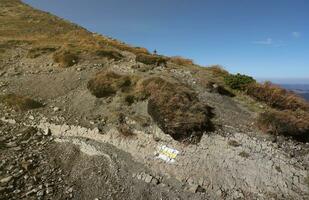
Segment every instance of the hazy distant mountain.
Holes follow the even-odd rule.
[[[307,100],[309,101],[309,84],[281,84],[281,86],[289,90],[291,90],[297,93],[303,97]]]

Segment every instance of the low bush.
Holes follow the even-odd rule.
[[[232,93],[232,92],[228,90],[224,87],[223,86],[211,81],[205,81],[202,83],[204,83],[203,85],[208,91],[213,93],[217,93],[221,95],[232,97],[236,96]]]
[[[56,51],[56,48],[50,47],[35,47],[37,48],[33,48],[28,51],[27,56],[28,58],[32,58],[33,59],[38,57],[44,54],[52,53],[52,52]]]
[[[271,82],[267,82],[263,84],[252,84],[247,87],[247,94],[252,97],[259,101],[263,102],[274,108],[284,110],[294,110],[301,109],[307,111],[309,111],[309,106],[308,102],[294,93],[292,92],[270,83]]]
[[[231,74],[224,77],[224,80],[225,84],[229,86],[230,88],[240,90],[245,90],[247,87],[249,85],[256,82],[252,77],[245,75],[243,75],[238,73],[235,75]]]
[[[212,125],[210,120],[212,116],[211,108],[205,104],[201,103],[198,99],[196,93],[192,92],[192,90],[185,85],[176,82],[170,82],[158,77],[154,77],[142,81],[138,85],[138,89],[145,97],[149,97],[148,104],[148,113],[163,131],[168,134],[176,140],[180,141],[197,142],[199,141],[204,131],[211,129]]]
[[[24,111],[38,108],[43,107],[43,104],[30,98],[13,94],[6,94],[8,95],[4,95],[0,96],[0,102],[1,102],[12,108],[20,111]]]
[[[135,135],[128,125],[126,124],[121,124],[117,126],[117,128],[118,132],[122,135],[120,136],[126,137],[126,138],[135,136]]]
[[[287,111],[267,111],[259,115],[257,123],[258,126],[263,132],[272,134],[277,135],[291,136],[297,139],[304,141],[308,141],[309,137],[309,114],[305,112],[297,112],[289,111],[285,110]]]
[[[105,50],[101,49],[101,50],[96,51],[96,55],[100,57],[105,57],[109,59],[114,59],[116,61],[121,60],[123,57],[123,55],[117,51],[113,50]]]
[[[225,76],[229,75],[228,71],[225,70],[222,66],[218,65],[213,65],[207,68],[213,73],[213,75],[221,77],[225,77]]]
[[[154,65],[158,66],[162,65],[166,65],[167,59],[161,56],[146,54],[140,54],[136,55],[136,61],[139,62],[149,65]]]
[[[171,62],[178,65],[182,65],[185,66],[190,65],[194,65],[194,64],[193,60],[180,57],[181,56],[175,56],[173,57],[172,57],[168,60]]]
[[[53,58],[54,62],[59,63],[61,67],[65,68],[68,67],[72,66],[76,64],[77,64],[79,59],[77,54],[69,51],[65,51],[61,50],[54,53]]]
[[[96,74],[95,77],[88,81],[87,87],[93,95],[97,97],[97,98],[101,98],[110,96],[115,95],[118,90],[122,90],[123,91],[130,88],[132,82],[129,76],[122,75],[111,71],[103,71]]]

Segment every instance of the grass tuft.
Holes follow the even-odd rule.
[[[77,54],[74,53],[66,50],[61,50],[54,53],[53,58],[54,62],[59,63],[60,65],[60,67],[66,68],[74,65],[77,64],[79,59]]]
[[[43,107],[43,104],[30,98],[13,94],[6,94],[8,95],[4,95],[0,96],[0,102],[1,102],[8,106],[12,108],[20,111],[24,111],[38,108]]]
[[[97,50],[96,53],[97,56],[101,57],[105,57],[109,59],[112,59],[116,61],[121,60],[123,57],[123,55],[117,51],[113,50],[106,50],[100,49],[102,50]]]
[[[278,135],[291,136],[298,140],[303,141],[308,141],[309,137],[309,114],[305,112],[294,112],[286,110],[287,111],[267,111],[259,115],[257,124],[258,126],[263,132],[275,135]]]
[[[171,82],[158,77],[153,77],[139,82],[137,89],[141,94],[141,96],[148,98],[148,112],[153,119],[164,132],[172,136],[175,140],[182,141],[187,141],[195,143],[199,141],[204,131],[211,129],[212,125],[210,120],[212,116],[211,108],[205,104],[201,103],[198,99],[196,93],[192,92],[192,90],[185,85],[175,82]]]
[[[87,87],[93,95],[99,98],[107,97],[112,96],[116,94],[118,90],[120,90],[124,91],[129,90],[131,85],[132,85],[132,81],[130,77],[128,76],[123,75],[110,71],[103,71],[96,74],[95,77],[88,81]]]
[[[139,54],[137,55],[136,56],[136,61],[139,62],[149,65],[154,65],[158,66],[162,65],[166,65],[167,59],[162,56],[155,55],[143,54]]]
[[[305,100],[299,96],[292,92],[275,85],[269,82],[267,82],[263,84],[252,84],[247,87],[247,94],[252,97],[259,101],[263,102],[274,108],[282,110],[292,110],[294,111],[298,109],[301,109],[305,111],[309,111],[309,103]]]
[[[194,64],[193,60],[180,57],[181,56],[176,56],[172,57],[168,60],[171,62],[178,65],[186,66],[190,65],[194,65]]]

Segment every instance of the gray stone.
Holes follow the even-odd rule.
[[[147,183],[150,183],[152,181],[153,177],[151,175],[147,174],[146,173],[144,181]]]
[[[13,176],[7,176],[9,177],[2,178],[0,181],[0,183],[5,184],[6,184],[12,180]]]
[[[199,186],[197,184],[193,184],[189,186],[189,191],[195,193],[196,193]]]

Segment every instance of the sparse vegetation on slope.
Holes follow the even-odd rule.
[[[263,102],[274,108],[281,110],[294,110],[301,109],[307,111],[309,111],[309,105],[305,100],[294,93],[275,85],[270,83],[271,82],[267,82],[263,84],[252,84],[247,87],[247,94],[252,97],[259,101]]]
[[[149,65],[155,65],[157,66],[162,65],[166,65],[167,59],[161,56],[154,55],[142,54],[138,54],[136,57],[136,61],[139,62]]]
[[[43,104],[30,98],[18,95],[12,94],[6,94],[8,95],[4,95],[0,96],[0,102],[16,110],[20,111],[24,111],[38,108],[43,107]]]
[[[54,53],[53,58],[54,62],[59,63],[61,67],[65,68],[68,67],[72,66],[78,63],[79,58],[77,54],[69,51],[67,50],[61,50]]]
[[[273,111],[268,111],[261,114],[260,115],[258,119],[258,125],[260,129],[267,133],[278,135],[292,136],[293,137],[300,140],[307,141],[309,138],[309,115],[308,113],[287,111],[277,111],[271,110]]]
[[[152,117],[153,119],[165,133],[171,135],[175,140],[182,141],[193,139],[193,143],[199,140],[204,131],[208,130],[213,127],[210,120],[212,116],[211,108],[208,106],[199,102],[196,94],[186,86],[182,84],[170,82],[158,77],[154,77],[142,81],[138,86],[138,90],[149,97],[148,108],[148,112]]]
[[[123,55],[117,51],[113,50],[109,50],[101,49],[102,50],[97,50],[96,53],[97,56],[101,57],[105,57],[109,59],[114,59],[116,61],[121,60],[123,57]]]
[[[173,57],[172,57],[168,60],[171,62],[178,65],[187,66],[194,65],[194,64],[193,60],[185,58],[179,56],[175,56]]]
[[[124,75],[118,74],[114,72],[110,71],[104,71],[97,73],[95,77],[90,80],[89,81],[87,87],[93,95],[97,97],[97,98],[108,97],[110,96],[115,95],[118,90],[125,91],[129,89],[132,84],[132,80],[131,77]]]

